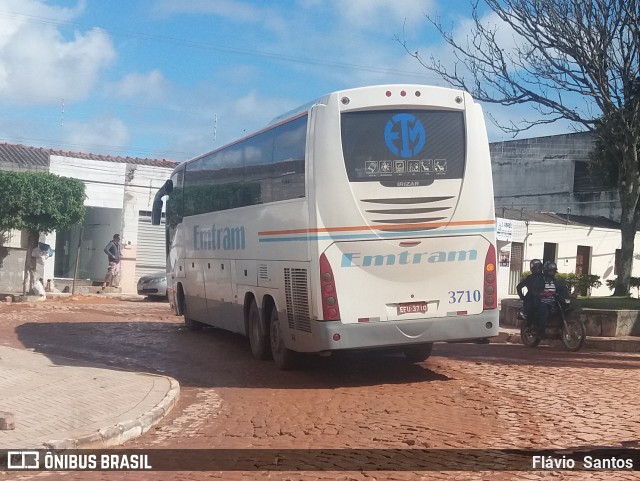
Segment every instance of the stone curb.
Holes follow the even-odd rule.
[[[587,337],[583,349],[603,351],[606,352],[624,352],[633,353],[640,352],[640,338],[636,339],[620,338],[603,338]],[[519,332],[500,331],[497,337],[491,338],[490,343],[501,343],[522,344]],[[555,345],[558,341],[542,341],[540,345]]]
[[[153,408],[135,419],[100,429],[96,432],[81,436],[75,439],[68,439],[54,440],[42,444],[40,448],[50,450],[100,448],[110,447],[120,445],[143,434],[167,415],[179,400],[180,388],[179,383],[173,378],[163,376],[170,381],[170,388],[165,397]]]

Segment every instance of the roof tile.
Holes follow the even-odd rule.
[[[25,165],[30,165],[49,166],[49,160],[51,155],[109,162],[153,166],[157,167],[174,168],[178,165],[178,162],[169,160],[132,157],[114,156],[101,155],[90,153],[74,152],[36,147],[27,146],[19,144],[0,143],[0,161]]]

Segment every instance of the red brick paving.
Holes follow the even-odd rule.
[[[556,448],[638,445],[640,438],[640,354],[582,352],[573,354],[552,348],[531,349],[513,345],[437,345],[432,358],[422,365],[407,365],[398,358],[367,356],[311,360],[302,371],[280,372],[271,363],[254,361],[243,338],[213,330],[196,333],[185,331],[162,303],[46,303],[0,306],[0,344],[33,348],[41,352],[72,356],[130,369],[161,372],[180,380],[183,396],[173,412],[155,429],[126,446],[132,448]],[[365,471],[361,473],[317,472],[286,473],[266,472],[66,473],[64,480],[103,479],[146,480],[167,479],[200,480],[210,479],[233,480],[266,479],[288,480],[551,479],[640,479],[633,472],[385,472]],[[24,479],[62,479],[62,473],[41,473]],[[16,479],[14,474],[0,479]]]

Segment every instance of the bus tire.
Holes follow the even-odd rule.
[[[281,370],[290,370],[296,368],[299,362],[298,353],[295,352],[286,348],[283,342],[283,336],[280,324],[277,310],[274,305],[271,311],[270,320],[270,336],[271,352],[276,366]]]
[[[433,347],[433,343],[426,343],[408,347],[403,350],[403,353],[406,360],[411,363],[415,363],[422,362],[428,359],[431,355]]]
[[[185,325],[189,330],[193,331],[197,331],[202,330],[203,324],[189,317],[186,299],[182,298],[182,309],[184,317],[184,321]]]
[[[271,355],[270,345],[268,331],[266,333],[260,321],[260,317],[258,308],[255,299],[252,299],[249,309],[248,316],[248,335],[252,354],[255,359],[264,360],[270,359]]]

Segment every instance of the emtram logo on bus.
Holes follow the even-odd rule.
[[[443,251],[428,253],[430,252],[412,253],[406,251],[396,254],[364,255],[360,253],[343,253],[341,263],[341,267],[369,267],[397,265],[406,265],[426,263],[458,262],[461,261],[475,261],[478,257],[476,249],[444,252]]]
[[[225,227],[219,228],[214,225],[210,228],[202,228],[198,225],[193,226],[193,234],[194,250],[241,250],[245,249],[245,231],[244,226],[232,227]]]
[[[426,134],[423,123],[414,116],[407,113],[400,113],[393,116],[386,124],[384,135],[387,148],[395,155],[404,158],[409,158],[414,157],[424,148],[426,141]]]

